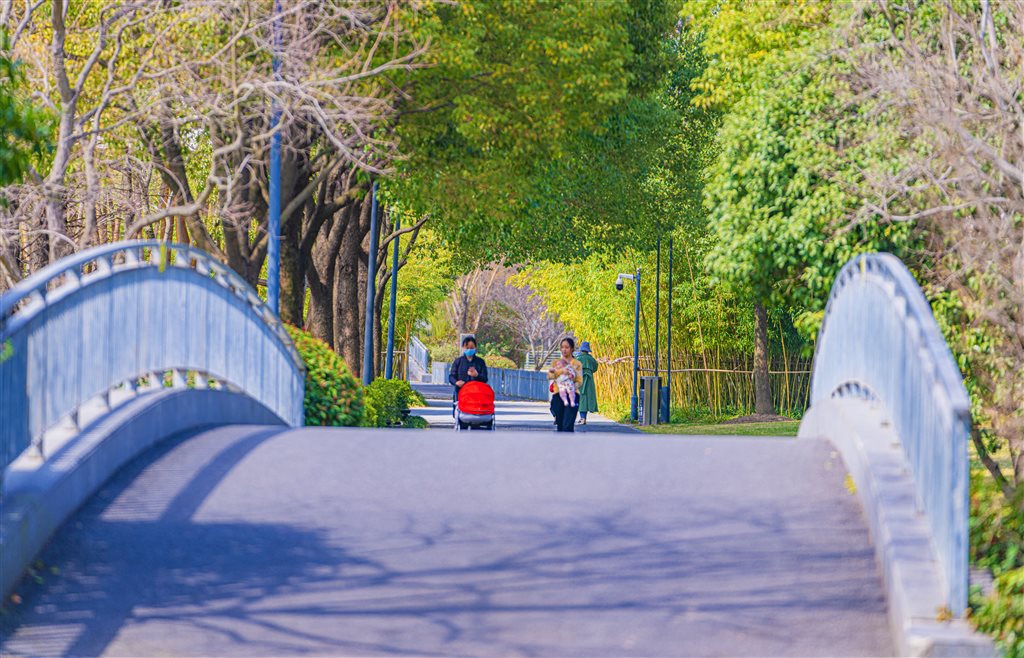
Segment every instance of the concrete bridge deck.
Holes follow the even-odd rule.
[[[665,437],[635,435],[303,429],[236,427],[166,441],[124,469],[65,525],[43,554],[45,583],[28,582],[19,589],[23,602],[0,615],[1,655],[524,655],[880,656],[892,653],[882,582],[858,500],[844,486],[845,469],[829,443],[814,440]]]

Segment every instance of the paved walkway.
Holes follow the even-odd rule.
[[[553,418],[549,410],[549,405],[541,402],[505,400],[496,402],[495,407],[497,428],[503,430],[538,431],[555,432]],[[412,413],[424,417],[432,428],[454,430],[452,414],[452,404],[450,400],[428,400],[429,406],[414,409]],[[598,414],[589,414],[587,426],[577,425],[575,431],[583,433],[638,433],[635,429],[615,422]]]
[[[498,395],[496,399],[497,426],[499,430],[542,431],[554,431],[553,418],[550,413],[548,403],[513,399]],[[415,409],[412,413],[424,417],[433,429],[454,429],[452,414],[452,388],[447,385],[425,384],[413,384],[414,388],[426,397],[429,406]],[[577,432],[628,433],[636,433],[637,430],[609,419],[599,414],[589,414],[587,426],[577,425]]]
[[[164,443],[121,472],[64,527],[41,558],[60,573],[21,587],[22,604],[0,615],[0,655],[9,655],[462,655],[527,655],[876,656],[891,653],[882,585],[857,499],[845,491],[843,466],[827,442],[778,439],[684,438],[631,435],[342,430],[233,427]]]

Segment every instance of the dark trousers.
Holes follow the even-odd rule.
[[[579,398],[578,393],[575,398],[576,406],[568,406],[563,403],[561,396],[556,393],[551,400],[551,412],[556,422],[557,431],[562,432],[574,432],[578,409]]]

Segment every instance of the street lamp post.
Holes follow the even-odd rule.
[[[633,375],[631,405],[631,421],[638,422],[638,383],[639,361],[639,330],[641,283],[641,270],[639,266],[634,274],[619,273],[616,282],[616,290],[622,290],[624,280],[632,280],[635,284],[635,294],[634,341]]]
[[[671,423],[671,401],[672,379],[672,316],[673,308],[672,304],[673,268],[673,243],[671,235],[669,238],[668,291],[667,342],[666,356],[667,368],[667,384],[665,388],[665,400],[663,408],[662,422],[667,423]]]
[[[656,393],[657,407],[654,414],[655,422],[666,422],[661,420],[664,401],[664,391],[661,385],[660,370],[660,301],[661,279],[661,232],[659,227],[657,238],[656,255],[655,303],[654,369],[657,380]]]
[[[385,378],[390,380],[393,376],[395,337],[397,281],[399,266],[399,253],[400,237],[396,235],[393,239],[393,255],[390,287],[389,311],[387,345],[385,369]],[[397,233],[400,229],[400,220],[396,214],[394,229]],[[408,345],[406,350],[408,362]]]
[[[364,386],[369,386],[375,377],[374,368],[374,327],[376,280],[376,267],[379,237],[378,212],[378,182],[373,182],[371,196],[371,215],[370,238],[367,267],[366,307],[365,312],[362,378]]]
[[[268,304],[275,315],[279,314],[280,276],[280,236],[281,232],[280,221],[281,197],[281,136],[279,128],[281,113],[280,107],[275,99],[272,109],[272,127],[273,133],[271,138],[269,170],[267,281],[267,298]],[[273,51],[272,68],[275,81],[280,80],[281,16],[280,0],[274,0],[272,28]]]

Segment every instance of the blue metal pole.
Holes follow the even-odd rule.
[[[672,302],[673,268],[673,242],[670,234],[668,245],[668,287],[667,310],[667,334],[666,357],[666,375],[667,383],[663,390],[662,411],[662,422],[671,423],[671,392],[672,370],[672,313],[673,309]]]
[[[378,247],[378,201],[377,197],[378,185],[375,181],[372,188],[370,240],[367,267],[367,282],[364,333],[362,380],[364,385],[368,385],[374,380],[373,363],[373,336],[376,281],[376,263]]]
[[[635,314],[634,339],[633,387],[631,401],[631,419],[634,423],[638,421],[638,400],[639,340],[640,304],[641,286],[641,269],[637,268],[635,276]]]
[[[657,239],[656,274],[656,284],[655,331],[655,376],[660,378],[660,265],[661,253],[660,230]]]
[[[278,130],[281,112],[275,100],[272,112],[272,129],[275,131],[271,139],[270,152],[269,191],[268,210],[267,297],[269,306],[276,316],[279,312],[280,282],[280,241],[281,229],[280,222],[281,200],[281,136]],[[274,1],[273,35],[273,72],[275,80],[280,79],[280,1]]]
[[[387,352],[385,370],[385,378],[389,379],[393,378],[394,344],[396,313],[397,279],[399,266],[399,247],[400,237],[396,236],[394,239],[389,308],[388,335],[387,340]],[[394,229],[397,232],[400,228],[400,219],[396,218]],[[408,345],[407,347],[407,361],[408,359]]]

